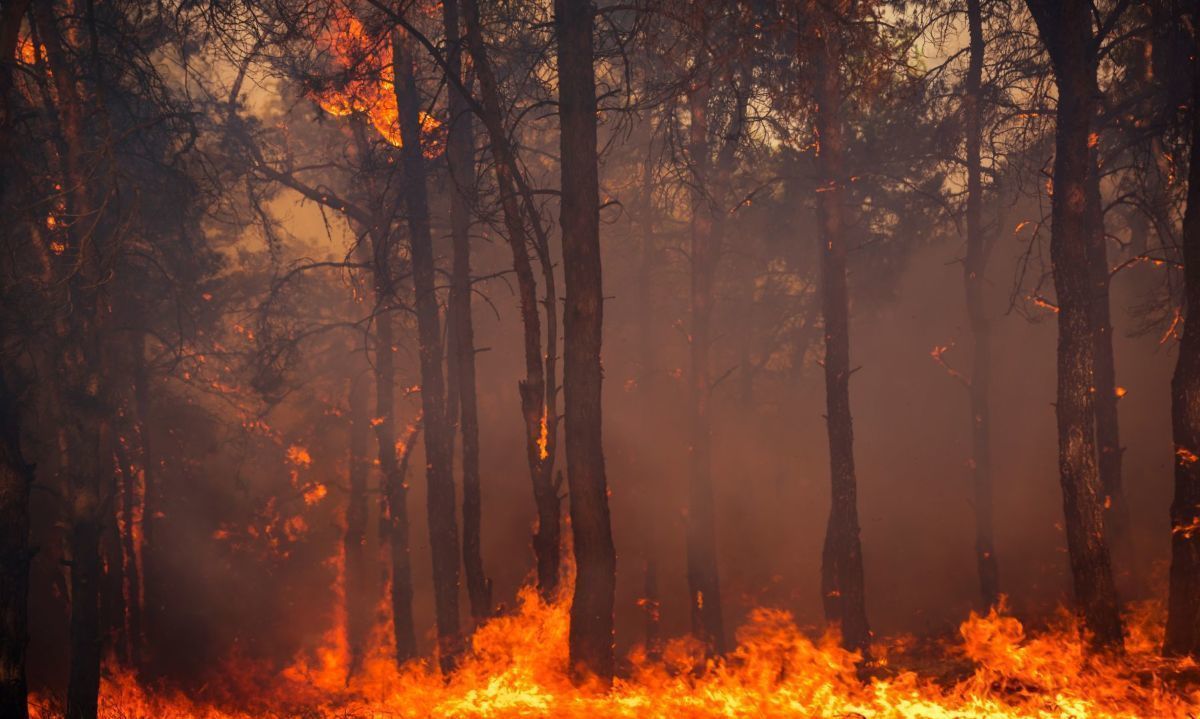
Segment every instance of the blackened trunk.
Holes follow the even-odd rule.
[[[70,551],[70,657],[66,719],[95,719],[97,715],[102,643],[100,620],[100,587],[103,580],[99,550],[101,523],[97,513],[99,498],[93,487],[84,488],[81,484],[92,484],[96,477],[76,477],[74,490],[76,507],[72,517],[68,540]]]
[[[1185,291],[1184,326],[1171,388],[1171,403],[1173,438],[1175,447],[1174,494],[1171,510],[1171,560],[1168,611],[1164,652],[1169,655],[1188,655],[1200,659],[1200,56],[1194,53],[1193,77],[1192,136],[1187,205],[1182,234]],[[1193,19],[1200,22],[1200,4],[1193,7]]]
[[[142,597],[141,605],[142,627],[145,649],[142,659],[148,654],[152,657],[162,644],[160,637],[161,618],[165,609],[163,563],[160,559],[159,545],[165,518],[159,465],[152,437],[153,418],[150,391],[150,375],[146,359],[146,335],[139,335],[133,357],[134,399],[140,449],[140,459],[142,478],[141,587]]]
[[[371,464],[368,454],[370,431],[369,395],[370,385],[367,377],[360,374],[350,378],[348,397],[350,427],[349,444],[348,493],[343,541],[344,563],[344,599],[349,657],[348,675],[353,676],[361,667],[372,622],[373,598],[370,565],[366,551],[368,512],[368,493],[367,482]]]
[[[519,169],[504,127],[499,91],[483,41],[477,0],[463,0],[466,40],[479,83],[481,116],[485,126],[494,163],[498,192],[517,283],[523,334],[525,377],[518,385],[525,434],[526,454],[531,477],[538,522],[533,539],[539,595],[546,601],[553,600],[558,586],[561,561],[561,510],[558,484],[553,480],[557,445],[557,379],[555,370],[557,314],[553,272],[544,262],[543,277],[545,284],[546,337],[544,359],[537,296],[537,286],[529,256],[530,240],[519,201]],[[530,223],[541,244],[540,219],[526,202]]]
[[[698,87],[689,92],[689,152],[697,190],[693,190],[690,253],[691,266],[689,295],[691,323],[689,350],[689,479],[686,523],[687,569],[692,632],[705,645],[708,653],[722,654],[725,650],[718,567],[714,501],[712,479],[710,402],[712,385],[711,366],[713,283],[720,250],[716,227],[718,210],[712,206],[707,113],[708,92],[706,87]]]
[[[491,583],[484,570],[481,545],[482,501],[479,455],[479,425],[477,403],[474,336],[471,306],[470,213],[475,195],[474,138],[472,118],[466,100],[455,83],[450,83],[448,90],[450,119],[446,152],[453,186],[451,194],[451,229],[453,258],[452,279],[448,316],[451,326],[453,360],[449,364],[454,375],[458,407],[448,407],[450,414],[457,410],[462,441],[463,525],[463,563],[471,614],[477,623],[492,615]],[[457,0],[443,0],[443,15],[447,48],[447,71],[457,77],[462,77],[462,51]]]
[[[1058,347],[1056,407],[1060,478],[1075,599],[1097,646],[1120,648],[1122,631],[1104,526],[1103,489],[1098,472],[1094,404],[1096,342],[1093,329],[1093,290],[1088,211],[1088,177],[1092,161],[1089,144],[1096,99],[1096,61],[1090,4],[1081,0],[1027,0],[1052,61],[1058,86],[1056,145],[1053,178],[1051,259],[1058,304]]]
[[[990,607],[998,603],[1000,592],[998,563],[995,553],[992,488],[990,395],[991,389],[991,321],[987,313],[985,299],[985,277],[989,248],[982,222],[983,195],[981,157],[982,131],[982,96],[981,87],[985,48],[982,25],[981,0],[967,0],[970,54],[964,101],[966,120],[966,153],[968,188],[966,221],[967,243],[965,270],[966,304],[973,342],[973,352],[969,391],[972,450],[969,471],[976,516],[975,552],[983,607]]]
[[[6,373],[0,367],[0,716],[24,719],[27,715],[26,650],[28,642],[28,608],[29,568],[32,552],[30,544],[29,492],[34,478],[34,467],[26,462],[21,449],[20,400]]]
[[[1128,524],[1129,517],[1122,484],[1122,448],[1120,444],[1118,413],[1119,390],[1117,386],[1110,304],[1110,275],[1095,137],[1093,133],[1090,145],[1086,203],[1088,219],[1089,263],[1092,286],[1091,311],[1093,336],[1095,347],[1094,372],[1094,396],[1098,468],[1105,510],[1105,527],[1114,562],[1121,571],[1131,572],[1135,570]]]
[[[391,561],[391,599],[396,662],[400,664],[417,657],[417,650],[413,614],[413,589],[407,501],[407,489],[397,456],[394,401],[395,383],[393,340],[393,319],[384,299],[390,295],[381,291],[376,286],[380,307],[375,319],[376,337],[375,375],[376,385],[375,425],[379,462],[386,505],[385,534],[389,545]],[[380,246],[386,243],[376,243],[376,264],[380,262]]]
[[[569,503],[577,577],[570,618],[569,647],[571,669],[576,677],[593,676],[608,682],[614,674],[613,619],[616,560],[610,520],[602,441],[601,406],[602,279],[599,234],[599,195],[593,37],[594,8],[589,0],[555,0],[555,14],[559,87],[561,174],[561,219],[565,291],[564,340],[564,387]]]
[[[121,480],[120,492],[121,502],[121,519],[118,536],[121,544],[121,556],[123,560],[123,573],[122,592],[124,601],[125,655],[131,667],[141,666],[141,581],[139,567],[137,541],[137,511],[140,500],[137,468],[132,461],[121,439],[117,437],[114,442],[115,454],[118,462]]]
[[[435,284],[435,264],[430,226],[425,169],[420,134],[419,100],[410,45],[397,30],[393,35],[395,86],[403,145],[400,150],[404,179],[404,199],[409,229],[419,346],[422,403],[425,432],[427,502],[440,663],[444,671],[452,668],[460,648],[459,605],[459,572],[460,560],[455,489],[452,471],[452,443],[446,416],[440,321]]]
[[[866,652],[871,638],[866,612],[864,572],[857,507],[857,493],[849,387],[851,369],[849,349],[849,301],[847,281],[844,209],[846,177],[843,164],[844,142],[841,120],[840,40],[836,23],[819,20],[821,31],[814,44],[815,83],[818,193],[816,197],[820,267],[820,295],[825,334],[824,370],[826,391],[826,416],[830,456],[832,504],[822,553],[822,591],[826,621],[841,631],[844,647]],[[809,12],[820,13],[815,3],[809,3]]]

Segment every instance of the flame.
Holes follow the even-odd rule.
[[[539,455],[539,459],[543,461],[549,457],[548,446],[549,442],[548,427],[548,417],[545,409],[540,421],[540,430],[537,442]]]
[[[307,449],[299,445],[292,444],[288,449],[286,454],[288,461],[297,466],[307,468],[312,464],[312,459],[310,454]]]
[[[337,117],[356,115],[365,116],[380,135],[391,145],[398,148],[403,146],[395,88],[392,46],[372,37],[353,13],[340,4],[335,6],[330,26],[319,45],[343,79],[332,86],[313,92],[312,97],[325,111]],[[444,129],[440,121],[425,111],[419,114],[423,154],[430,159],[438,157],[445,147]]]
[[[860,656],[840,648],[835,632],[813,639],[799,629],[789,612],[756,608],[738,633],[738,647],[723,660],[705,660],[703,648],[690,639],[668,641],[657,661],[640,648],[631,654],[627,670],[607,692],[594,685],[574,686],[566,674],[570,580],[553,603],[544,602],[532,586],[521,590],[515,612],[487,621],[474,633],[468,652],[452,675],[443,678],[429,662],[415,661],[398,668],[391,660],[385,625],[377,627],[361,669],[350,677],[340,561],[334,590],[339,603],[322,645],[261,684],[243,678],[262,676],[261,669],[232,667],[256,693],[239,706],[209,704],[169,689],[148,690],[130,672],[110,671],[102,683],[100,716],[106,719],[250,719],[264,716],[355,717],[830,717],[869,717],[876,719],[1183,719],[1193,716],[1200,699],[1200,688],[1172,682],[1172,675],[1196,670],[1195,661],[1160,659],[1161,612],[1151,605],[1134,608],[1124,657],[1089,653],[1080,629],[1065,611],[1045,633],[1033,637],[1002,606],[983,615],[973,613],[960,627],[958,641],[940,646],[944,668],[941,678],[925,677],[900,667],[912,641],[877,646],[875,678],[859,678]],[[39,696],[30,703],[33,719],[57,719],[62,713]],[[959,680],[945,679],[957,667]]]

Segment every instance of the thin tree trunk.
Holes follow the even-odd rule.
[[[990,394],[991,390],[991,323],[985,304],[985,276],[990,244],[984,234],[982,218],[983,195],[981,157],[982,129],[982,73],[985,51],[982,22],[981,0],[967,0],[970,54],[964,101],[966,120],[966,155],[968,179],[967,214],[967,247],[965,265],[966,304],[973,341],[972,369],[969,382],[970,415],[972,450],[969,471],[976,516],[976,561],[983,607],[991,607],[999,601],[1000,591],[998,563],[995,552],[992,487]]]
[[[394,400],[395,375],[393,345],[393,319],[385,299],[391,295],[377,291],[376,342],[375,370],[376,388],[375,423],[379,464],[383,481],[387,513],[385,524],[391,559],[391,600],[396,661],[401,664],[417,657],[417,650],[413,614],[413,589],[407,501],[407,490],[397,457]],[[380,262],[380,250],[376,248],[376,263]]]
[[[1027,0],[1052,61],[1058,85],[1056,144],[1053,180],[1051,256],[1058,306],[1058,382],[1056,406],[1060,472],[1068,547],[1076,601],[1097,646],[1120,648],[1122,631],[1104,525],[1103,491],[1097,466],[1096,425],[1094,400],[1096,342],[1093,321],[1093,290],[1088,211],[1088,176],[1093,162],[1089,145],[1095,105],[1095,55],[1090,4],[1081,0]]]
[[[435,264],[430,226],[425,169],[420,134],[419,101],[410,46],[398,29],[393,32],[395,87],[403,145],[400,150],[405,181],[403,190],[409,229],[420,357],[421,393],[425,431],[427,501],[440,663],[444,672],[451,669],[460,650],[459,603],[459,567],[460,557],[450,435],[446,420],[440,320],[435,284]]]
[[[1096,421],[1096,440],[1098,455],[1098,471],[1103,492],[1107,538],[1117,565],[1132,572],[1133,563],[1128,510],[1122,484],[1122,449],[1120,442],[1118,415],[1119,394],[1117,386],[1110,304],[1110,272],[1098,167],[1096,159],[1097,151],[1090,152],[1086,193],[1088,221],[1089,263],[1092,286],[1091,310],[1092,314],[1092,330],[1095,346],[1094,375],[1094,398]]]
[[[28,643],[28,610],[29,566],[33,551],[30,545],[29,493],[34,477],[34,467],[25,461],[21,448],[21,414],[20,401],[4,369],[0,366],[0,716],[23,719],[27,717],[26,651]]]
[[[616,560],[610,520],[602,441],[601,406],[602,278],[599,233],[599,195],[593,38],[594,8],[589,0],[555,0],[559,96],[561,171],[561,225],[566,299],[564,321],[564,386],[569,503],[577,576],[570,616],[569,647],[571,670],[578,677],[591,675],[608,682],[614,674],[613,619]]]
[[[165,518],[158,461],[152,440],[153,421],[149,372],[146,361],[146,336],[142,334],[137,338],[133,359],[134,401],[138,430],[142,478],[141,587],[141,621],[146,650],[142,655],[143,663],[148,655],[153,657],[161,646],[160,631],[165,604],[162,590],[163,582],[159,548]]]
[[[1187,206],[1182,235],[1185,292],[1184,323],[1178,358],[1171,386],[1171,405],[1173,436],[1175,446],[1174,495],[1171,507],[1171,562],[1167,620],[1164,653],[1170,655],[1189,655],[1200,660],[1200,55],[1194,53],[1193,72],[1192,142],[1189,169]],[[1200,3],[1194,3],[1192,9],[1194,22],[1200,22]]]
[[[120,438],[115,438],[113,444],[120,471],[121,523],[118,535],[121,545],[121,556],[124,560],[122,591],[125,603],[124,612],[126,650],[129,666],[141,667],[141,580],[138,563],[137,536],[137,510],[140,498],[138,490],[138,472]]]
[[[865,652],[871,639],[865,604],[864,571],[857,508],[857,493],[849,387],[851,368],[849,350],[849,302],[847,282],[844,209],[846,176],[843,164],[844,140],[840,115],[842,99],[839,72],[842,51],[837,24],[822,18],[816,20],[819,31],[812,56],[815,72],[818,192],[816,197],[819,243],[821,308],[825,331],[824,374],[825,378],[832,503],[822,554],[822,589],[826,622],[840,629],[845,647]],[[812,1],[807,10],[814,15],[824,12]]]
[[[697,189],[693,191],[690,254],[691,265],[689,298],[691,322],[689,348],[689,477],[686,525],[687,569],[692,632],[706,646],[708,653],[723,654],[725,647],[720,587],[716,553],[717,549],[711,459],[711,366],[713,283],[720,252],[716,213],[710,194],[719,194],[712,186],[709,156],[707,106],[710,92],[705,84],[689,92],[689,153]]]
[[[368,378],[362,374],[357,374],[349,380],[348,400],[350,425],[349,447],[348,493],[345,532],[343,538],[344,568],[344,599],[349,657],[348,677],[357,674],[362,665],[372,621],[372,589],[366,548],[368,513],[368,493],[367,484],[370,467],[368,448],[370,435],[369,390]]]
[[[452,282],[448,315],[453,340],[451,370],[457,392],[451,392],[449,413],[458,412],[462,440],[463,524],[463,563],[472,618],[478,623],[492,615],[491,581],[487,577],[483,566],[481,530],[482,518],[482,495],[479,458],[479,423],[477,406],[475,352],[471,305],[470,214],[475,195],[474,132],[471,114],[466,101],[456,84],[450,83],[448,90],[450,119],[446,152],[453,186],[451,194],[451,230],[453,254]],[[443,0],[443,16],[446,39],[448,72],[462,78],[462,46],[459,26],[460,20],[457,0]]]
[[[477,0],[463,0],[466,41],[479,82],[481,116],[487,132],[497,180],[498,192],[517,283],[523,334],[525,377],[518,386],[525,432],[526,452],[532,483],[538,522],[533,539],[539,595],[548,602],[553,599],[558,586],[561,560],[561,502],[554,472],[557,444],[557,381],[555,365],[557,350],[557,303],[553,273],[548,261],[543,262],[543,280],[545,284],[546,337],[544,363],[536,284],[529,256],[530,240],[518,200],[527,196],[519,190],[520,179],[519,170],[503,124],[499,91],[483,41]],[[525,207],[541,248],[549,244],[542,237],[539,217],[527,201]]]

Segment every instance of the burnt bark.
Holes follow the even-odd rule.
[[[818,146],[816,161],[818,188],[816,199],[818,225],[820,299],[825,341],[824,370],[826,393],[826,412],[831,474],[831,508],[822,553],[822,593],[826,621],[841,631],[843,645],[850,649],[866,652],[871,637],[866,611],[864,571],[857,506],[857,492],[849,386],[851,369],[849,339],[849,305],[845,227],[845,201],[844,134],[841,117],[842,92],[839,68],[843,48],[837,25],[825,18],[814,2],[807,7],[817,26],[813,44],[815,119]]]
[[[1052,270],[1059,308],[1056,410],[1059,453],[1059,470],[1075,599],[1096,646],[1118,648],[1122,646],[1122,628],[1106,538],[1102,487],[1097,464],[1096,421],[1094,396],[1096,343],[1093,308],[1093,258],[1088,193],[1089,174],[1094,162],[1090,148],[1092,124],[1096,109],[1096,51],[1090,4],[1081,0],[1026,0],[1052,61],[1058,88],[1051,230]]]
[[[349,657],[348,676],[354,676],[361,668],[372,623],[372,591],[370,565],[366,550],[368,514],[368,478],[371,464],[368,454],[371,421],[369,410],[370,385],[367,377],[361,374],[350,378],[348,396],[349,422],[348,493],[343,541],[345,575],[344,582],[344,597]]]
[[[28,613],[29,567],[33,552],[30,541],[29,494],[35,476],[34,467],[26,461],[21,446],[21,401],[5,369],[0,366],[0,716],[24,719],[28,716],[27,702],[26,653],[28,642]]]
[[[450,122],[446,153],[453,188],[451,192],[451,232],[453,260],[450,297],[447,318],[450,325],[449,376],[448,411],[452,416],[457,410],[462,444],[462,469],[463,563],[471,614],[477,623],[492,615],[491,581],[485,574],[481,547],[482,501],[479,452],[479,423],[477,406],[475,352],[471,302],[470,210],[475,198],[474,129],[468,103],[455,82],[448,86]],[[462,49],[458,0],[444,0],[442,4],[447,50],[447,72],[462,78]]]
[[[995,552],[992,484],[990,395],[991,391],[991,320],[987,312],[985,298],[985,276],[990,246],[982,221],[983,192],[981,158],[982,130],[982,72],[986,49],[983,34],[981,0],[968,0],[969,60],[964,99],[967,181],[965,284],[967,312],[973,341],[972,368],[968,387],[969,397],[972,454],[969,464],[969,474],[976,517],[975,553],[983,607],[991,607],[999,601],[1000,589],[998,561]]]
[[[410,44],[397,28],[393,34],[393,52],[400,131],[403,144],[400,151],[404,180],[403,194],[408,223],[417,321],[426,460],[427,506],[432,562],[439,658],[443,671],[451,669],[460,650],[459,601],[459,576],[460,556],[454,481],[452,470],[452,442],[446,415],[440,320],[435,284],[435,264],[428,205],[425,164],[420,135],[420,101],[417,90]]]
[[[561,512],[560,487],[553,477],[557,452],[557,301],[555,280],[548,256],[548,243],[521,176],[504,124],[499,90],[483,40],[477,0],[463,0],[466,41],[479,83],[480,94],[479,113],[485,127],[494,164],[499,198],[517,282],[526,377],[518,385],[524,429],[526,450],[538,520],[532,542],[535,555],[538,591],[543,600],[552,601],[557,590],[561,565]],[[546,320],[545,353],[542,348],[541,320],[538,312],[537,284],[529,254],[532,240],[542,266]],[[523,209],[535,236],[530,238]]]
[[[141,645],[142,639],[140,594],[141,580],[138,562],[137,533],[137,511],[139,503],[138,471],[123,443],[122,438],[114,438],[113,444],[121,481],[119,491],[121,501],[119,530],[117,534],[121,547],[117,558],[124,561],[120,590],[124,601],[124,607],[122,620],[124,647],[129,666],[141,667]]]
[[[1182,247],[1184,266],[1184,321],[1177,362],[1171,385],[1171,417],[1175,449],[1174,470],[1174,495],[1170,511],[1171,525],[1171,562],[1169,578],[1168,615],[1163,652],[1168,655],[1188,655],[1200,659],[1200,58],[1194,52],[1191,123],[1192,145],[1190,155],[1187,204],[1182,233]],[[1194,21],[1200,21],[1200,4],[1192,7]]]
[[[571,671],[576,677],[593,676],[609,682],[614,672],[613,623],[616,559],[612,535],[603,452],[601,414],[603,297],[599,231],[599,196],[593,26],[595,9],[589,0],[556,0],[554,7],[558,66],[561,169],[561,226],[566,300],[564,318],[564,386],[566,450],[573,546],[577,576],[570,616],[569,647]]]
[[[150,391],[150,375],[146,357],[146,337],[143,333],[137,338],[133,353],[134,404],[138,430],[142,484],[141,580],[142,586],[141,621],[146,651],[141,653],[143,661],[154,656],[161,646],[160,629],[165,608],[163,564],[160,558],[159,544],[165,517],[159,466],[151,430],[154,421]]]

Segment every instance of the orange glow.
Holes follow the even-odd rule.
[[[349,655],[340,600],[322,647],[298,658],[250,699],[254,709],[201,704],[175,691],[148,691],[128,672],[109,673],[101,688],[101,716],[167,719],[251,719],[265,716],[354,717],[746,717],[869,717],[876,719],[1184,719],[1194,714],[1200,690],[1184,691],[1165,678],[1175,672],[1196,671],[1194,662],[1159,658],[1160,623],[1151,608],[1142,608],[1129,618],[1128,652],[1122,658],[1089,654],[1076,626],[1065,614],[1044,635],[1028,636],[1021,622],[999,609],[982,616],[973,613],[959,628],[959,640],[941,648],[949,661],[968,661],[971,668],[956,681],[934,680],[896,666],[905,644],[876,645],[878,672],[865,682],[857,676],[858,655],[841,649],[834,634],[812,639],[799,630],[789,613],[773,609],[754,609],[738,634],[738,647],[722,660],[705,660],[702,647],[684,638],[666,643],[659,661],[650,661],[642,648],[632,652],[626,673],[608,691],[572,684],[566,673],[570,586],[551,604],[544,603],[531,586],[521,590],[514,612],[480,626],[456,672],[443,679],[430,662],[417,661],[398,668],[390,660],[386,626],[377,627],[361,670],[348,679]],[[51,719],[56,715],[35,699],[33,719]],[[342,597],[340,570],[335,595]]]
[[[322,50],[328,54],[334,67],[345,79],[326,89],[314,93],[313,98],[326,112],[338,117],[363,115],[387,142],[397,148],[403,146],[395,88],[392,46],[385,38],[373,38],[367,33],[362,24],[348,9],[340,5],[335,11],[331,26],[320,44]],[[423,154],[430,159],[438,157],[444,149],[444,129],[438,119],[422,111],[420,119]]]
[[[541,418],[539,436],[537,442],[539,455],[539,459],[543,461],[549,457],[548,446],[549,442],[548,429],[548,421],[545,409]]]

